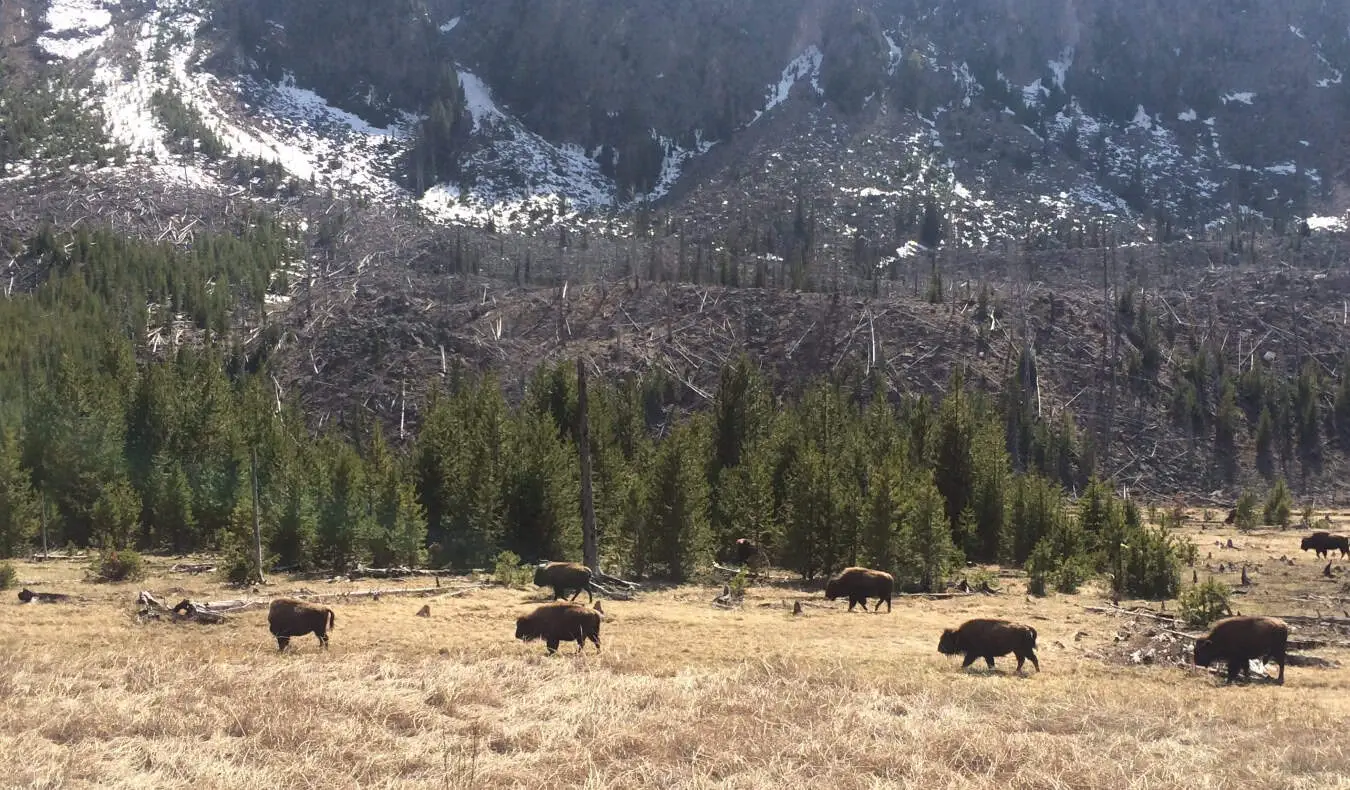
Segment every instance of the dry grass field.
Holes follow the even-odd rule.
[[[172,560],[157,559],[150,579],[120,586],[85,583],[78,562],[18,563],[20,579],[34,589],[75,593],[82,599],[68,604],[20,604],[10,591],[0,605],[0,786],[7,788],[615,788],[1094,788],[1350,788],[1350,650],[1330,646],[1314,651],[1338,667],[1289,667],[1284,687],[1260,681],[1226,688],[1215,675],[1166,664],[1129,664],[1116,637],[1148,628],[1148,623],[1086,610],[1106,603],[1100,590],[1029,600],[1019,578],[1000,578],[1003,594],[940,600],[897,598],[893,613],[846,613],[846,603],[788,587],[754,586],[740,610],[711,607],[717,587],[689,587],[646,593],[633,602],[606,601],[601,653],[564,643],[557,656],[513,639],[514,617],[547,598],[545,590],[487,587],[454,597],[386,596],[338,603],[330,651],[321,652],[313,635],[296,639],[287,654],[278,655],[261,609],[236,615],[220,626],[136,620],[136,592],[149,589],[166,602],[238,598],[209,577],[167,573]],[[1350,608],[1349,575],[1320,576],[1324,563],[1298,550],[1299,531],[1246,534],[1211,529],[1194,533],[1204,565],[1247,561],[1254,584],[1235,606],[1246,613],[1309,614]],[[1011,655],[993,673],[936,653],[939,631],[973,615],[1006,616],[1037,628],[1042,672],[1017,676]],[[277,578],[263,594],[425,586],[426,582],[328,582]],[[1300,626],[1293,637],[1345,641],[1349,636]],[[806,604],[801,617],[790,614],[794,599]],[[414,616],[428,602],[431,618]]]

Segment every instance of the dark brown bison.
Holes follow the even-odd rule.
[[[1238,678],[1239,673],[1250,673],[1249,661],[1253,659],[1273,658],[1279,665],[1278,682],[1283,684],[1288,634],[1288,625],[1278,618],[1262,616],[1235,616],[1220,620],[1213,625],[1210,632],[1196,641],[1194,652],[1194,664],[1207,667],[1216,660],[1224,660],[1227,665],[1227,680],[1231,683]]]
[[[886,572],[857,567],[848,567],[826,583],[825,594],[826,599],[832,601],[841,597],[847,597],[849,601],[848,611],[853,612],[855,605],[860,604],[866,611],[867,599],[873,597],[878,599],[873,611],[878,611],[883,601],[891,612],[891,600],[894,583],[892,575]]]
[[[271,633],[276,637],[280,651],[284,651],[292,637],[298,637],[311,633],[315,634],[323,648],[327,650],[329,638],[326,632],[334,626],[335,616],[331,608],[291,598],[276,598],[269,605],[268,622]]]
[[[1038,673],[1039,665],[1035,652],[1037,633],[1034,628],[1000,619],[970,619],[956,629],[945,629],[940,638],[938,651],[944,655],[966,654],[961,668],[969,667],[976,659],[983,657],[990,669],[995,666],[994,658],[1012,653],[1017,656],[1017,671],[1022,672],[1025,660],[1030,660]]]
[[[735,545],[736,551],[736,557],[738,564],[742,566],[746,565],[752,561],[760,558],[760,549],[756,544],[745,538],[736,539]]]
[[[1224,520],[1224,524],[1231,524],[1235,523],[1237,516],[1237,509],[1231,509]]]
[[[1301,550],[1314,549],[1317,557],[1327,557],[1329,551],[1338,550],[1343,557],[1350,557],[1350,538],[1343,536],[1333,535],[1324,531],[1319,531],[1305,537],[1301,540]]]
[[[555,600],[564,598],[567,590],[575,590],[570,600],[575,600],[583,590],[587,592],[589,601],[593,600],[592,591],[595,589],[591,581],[592,571],[584,565],[571,562],[550,562],[537,568],[534,575],[534,584],[541,587],[552,586]]]
[[[517,618],[515,638],[528,642],[535,639],[544,639],[549,654],[555,653],[560,642],[574,640],[578,643],[578,652],[582,652],[586,639],[591,640],[600,652],[599,630],[603,614],[580,604],[567,601],[554,601],[539,606],[532,612]]]

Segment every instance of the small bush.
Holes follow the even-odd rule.
[[[1265,503],[1264,514],[1264,524],[1284,528],[1289,525],[1292,508],[1292,498],[1284,479],[1280,478],[1276,483]]]
[[[1048,540],[1043,539],[1034,548],[1026,563],[1029,580],[1028,585],[1028,592],[1033,595],[1042,596],[1047,595],[1047,588],[1055,569],[1056,564],[1053,552]]]
[[[1053,575],[1053,580],[1056,591],[1061,593],[1070,594],[1077,593],[1080,587],[1091,575],[1089,564],[1085,557],[1073,557],[1063,561]]]
[[[1258,526],[1258,520],[1256,509],[1258,501],[1256,495],[1249,491],[1244,491],[1237,501],[1235,523],[1240,530],[1247,531],[1254,529]]]
[[[749,585],[749,578],[746,570],[743,566],[734,577],[730,581],[728,585],[733,598],[743,598]]]
[[[132,550],[124,550],[108,549],[97,554],[91,562],[88,570],[90,575],[95,581],[108,582],[136,581],[145,578],[145,571],[143,559],[138,553]]]
[[[522,587],[531,583],[533,578],[533,568],[521,565],[521,558],[513,552],[507,550],[500,553],[495,560],[493,574],[493,578],[496,583],[508,587]]]
[[[0,563],[0,590],[6,590],[18,585],[18,581],[17,572],[10,562]]]
[[[1178,599],[1181,614],[1188,627],[1202,628],[1207,626],[1230,613],[1231,589],[1221,581],[1212,578],[1183,590]]]

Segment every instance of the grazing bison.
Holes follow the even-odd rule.
[[[1017,671],[1022,672],[1025,660],[1030,660],[1038,673],[1038,660],[1034,652],[1036,645],[1037,632],[1034,628],[1000,619],[970,619],[956,629],[945,629],[940,638],[938,651],[944,655],[966,654],[961,668],[969,667],[976,659],[983,657],[989,668],[994,668],[994,658],[1012,653],[1017,656]]]
[[[276,637],[280,652],[285,650],[291,638],[314,633],[325,650],[328,646],[328,638],[327,631],[335,625],[335,615],[331,608],[291,598],[279,598],[273,600],[269,607],[268,622],[271,633]]]
[[[853,612],[855,605],[860,604],[866,610],[868,598],[874,597],[878,599],[873,611],[878,611],[883,601],[891,612],[891,599],[894,583],[892,575],[886,572],[857,567],[846,568],[837,576],[828,581],[825,590],[826,599],[832,601],[841,597],[847,597],[849,601],[848,611]]]
[[[538,567],[534,575],[534,584],[541,587],[552,586],[555,600],[564,598],[567,590],[571,589],[575,590],[570,600],[575,600],[584,589],[588,595],[588,602],[593,600],[592,592],[595,588],[591,582],[592,570],[584,565],[570,562],[550,562]]]
[[[1194,664],[1207,667],[1215,660],[1224,660],[1227,665],[1227,679],[1230,683],[1236,680],[1240,672],[1250,673],[1249,661],[1253,659],[1274,658],[1279,664],[1278,682],[1283,684],[1288,634],[1288,625],[1278,618],[1262,616],[1235,616],[1220,620],[1213,625],[1210,632],[1196,641],[1194,652]]]
[[[758,560],[761,555],[760,549],[756,544],[745,538],[735,540],[736,558],[739,565],[744,566],[754,560]]]
[[[544,639],[549,654],[555,653],[560,642],[573,640],[577,641],[579,654],[583,649],[586,639],[591,640],[600,652],[599,631],[603,613],[589,609],[580,604],[567,601],[554,601],[538,606],[533,612],[517,617],[515,638],[526,642],[536,639]]]
[[[1344,536],[1332,535],[1324,531],[1319,531],[1305,537],[1301,540],[1301,550],[1314,549],[1317,557],[1327,557],[1329,551],[1336,550],[1340,551],[1342,557],[1350,557],[1350,539]]]
[[[1224,520],[1224,524],[1231,524],[1235,523],[1237,516],[1237,509],[1231,509]]]

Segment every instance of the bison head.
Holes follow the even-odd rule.
[[[948,655],[955,654],[961,652],[959,645],[959,637],[956,629],[945,628],[940,638],[938,648],[938,652]]]
[[[536,569],[534,573],[533,581],[536,586],[548,586],[548,581],[546,572],[547,564],[540,564]]]
[[[1216,657],[1214,653],[1214,646],[1211,639],[1203,638],[1196,641],[1194,652],[1194,663],[1199,666],[1203,666],[1208,667]]]
[[[827,600],[833,601],[843,594],[840,588],[840,582],[837,578],[828,580],[825,589],[825,596]]]
[[[538,638],[537,630],[533,628],[528,616],[519,616],[516,621],[516,625],[515,638],[527,642],[532,640]]]
[[[1311,536],[1302,538],[1300,546],[1301,550],[1308,550],[1311,546]]]

